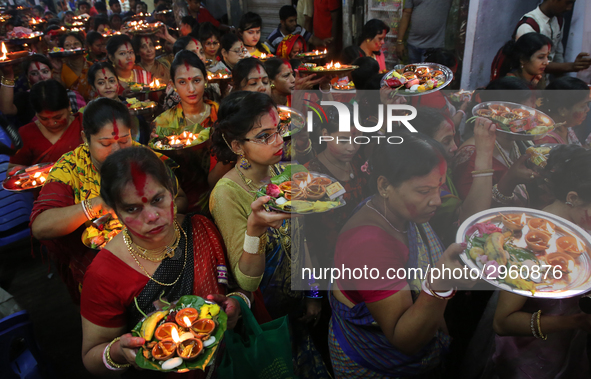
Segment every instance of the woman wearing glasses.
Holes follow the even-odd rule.
[[[289,314],[296,375],[302,378],[328,378],[322,361],[311,340],[305,323],[318,321],[321,308],[319,297],[308,292],[291,291],[292,269],[300,273],[305,259],[295,259],[291,254],[304,246],[303,236],[297,218],[291,219],[289,214],[265,211],[265,205],[269,200],[268,195],[256,199],[254,194],[265,184],[268,177],[278,175],[284,168],[280,163],[284,146],[276,105],[266,93],[240,91],[231,93],[221,104],[218,121],[212,135],[212,149],[221,163],[235,165],[216,185],[211,194],[209,207],[226,245],[229,267],[240,288],[255,293],[256,314],[260,315],[258,322],[268,321],[262,315],[265,307],[273,320]]]
[[[134,83],[149,84],[152,80],[152,75],[139,66],[135,64],[135,52],[130,38],[126,35],[117,35],[110,38],[106,46],[108,59],[114,66],[120,83],[119,94],[121,94],[124,90],[129,88],[129,83]]]
[[[180,103],[158,116],[154,122],[155,126],[154,133],[158,136],[178,135],[185,131],[197,134],[206,132],[217,119],[218,104],[203,97],[207,86],[206,68],[197,55],[190,51],[183,50],[177,53],[171,67],[170,74],[174,89],[180,98]],[[174,158],[181,167],[177,172],[182,187],[187,188],[187,196],[189,200],[189,211],[207,214],[208,210],[208,199],[210,190],[207,179],[211,167],[215,166],[216,161],[210,158],[210,151],[206,144],[204,148],[184,149],[182,154]]]
[[[236,35],[231,33],[224,35],[221,39],[221,47],[219,51],[221,61],[229,70],[233,70],[234,66],[242,59],[247,55],[247,51],[242,42]]]
[[[207,60],[212,62],[212,64],[217,62],[218,58],[217,56],[220,46],[220,32],[214,25],[209,22],[205,22],[199,26],[199,39],[201,43],[204,48],[204,52]]]

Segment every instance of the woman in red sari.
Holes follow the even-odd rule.
[[[189,216],[177,215],[174,199],[178,189],[165,164],[151,151],[142,147],[133,147],[118,151],[106,159],[101,168],[101,196],[109,207],[116,213],[127,229],[112,239],[97,256],[86,273],[82,295],[81,308],[83,336],[82,355],[85,367],[94,375],[103,375],[111,371],[120,371],[135,365],[135,357],[138,348],[144,344],[145,339],[131,336],[130,331],[142,318],[142,313],[147,314],[156,310],[155,303],[160,299],[175,301],[185,295],[196,295],[217,302],[228,315],[228,328],[233,328],[240,314],[239,297],[249,302],[245,294],[233,292],[226,297],[227,274],[223,241],[213,223],[203,216]],[[125,377],[153,377],[144,371],[139,372],[132,369]],[[210,369],[188,373],[189,378],[204,378]],[[167,377],[163,374],[156,377]]]
[[[30,92],[30,101],[38,119],[21,127],[19,132],[23,140],[23,146],[10,160],[10,168],[17,165],[24,166],[30,166],[38,163],[55,162],[64,154],[74,149],[81,144],[82,114],[71,115],[69,98],[66,89],[58,81],[51,79],[34,84]]]

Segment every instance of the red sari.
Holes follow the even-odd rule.
[[[10,158],[10,163],[25,166],[30,166],[38,163],[55,162],[64,154],[75,149],[82,143],[81,135],[82,127],[82,114],[78,113],[74,116],[74,119],[55,144],[52,144],[43,134],[35,122],[27,124],[18,129],[23,141],[23,147],[17,151],[15,155]]]

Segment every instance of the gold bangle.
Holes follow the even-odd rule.
[[[96,218],[96,214],[95,214],[91,203],[91,199],[85,199],[84,201],[86,208],[86,209],[91,220],[95,218]]]
[[[260,237],[259,238],[259,244],[257,252],[257,255],[264,255],[266,252],[266,247],[268,240],[268,236],[266,232]]]
[[[110,355],[110,350],[113,344],[121,339],[121,337],[117,337],[112,341],[109,344],[106,349],[105,354],[106,359],[109,365],[110,365],[115,368],[120,369],[131,367],[131,364],[128,363],[124,364],[119,364],[113,361]]]
[[[300,150],[296,148],[295,149],[296,153],[299,154],[307,154],[311,152],[312,148],[312,144],[310,140],[308,140],[308,148],[307,146],[304,150]]]
[[[251,308],[251,302],[246,295],[240,292],[233,292],[231,293],[226,295],[226,297],[235,296],[237,296],[241,298],[247,304],[248,308]]]
[[[13,79],[9,79],[2,76],[1,81],[0,79],[1,84],[5,86],[10,87],[15,85],[15,80]]]
[[[472,175],[479,174],[493,173],[496,171],[493,169],[483,169],[485,170],[480,170],[472,171],[471,173]]]
[[[547,340],[547,335],[545,335],[542,333],[541,326],[541,322],[540,322],[542,310],[538,310],[537,315],[537,319],[538,333],[541,339],[546,340]]]

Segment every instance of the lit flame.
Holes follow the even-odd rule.
[[[37,183],[34,179],[32,182],[32,186],[35,186]]]
[[[186,144],[188,146],[192,145],[191,144],[191,140],[187,139]]]
[[[525,225],[526,221],[526,216],[524,212],[521,217],[520,223],[521,225]]]
[[[323,53],[326,54],[327,53],[327,49],[325,49]]]
[[[260,57],[261,59],[265,59],[266,57],[266,53],[262,53]]]
[[[334,68],[338,69],[341,68],[341,64],[337,62],[334,66]]]
[[[177,329],[172,327],[171,336],[174,342],[178,344],[180,341],[180,340]]]
[[[306,183],[302,181],[303,182],[299,182],[298,185],[302,190],[306,188]]]
[[[549,223],[547,223],[546,226],[547,231],[551,234],[551,235],[555,233],[554,229],[553,229]]]
[[[315,50],[315,55],[319,55],[321,53],[317,50]]]
[[[39,177],[41,178],[39,179],[41,183],[44,183],[46,180],[46,178],[42,176],[43,177]]]
[[[310,174],[308,172],[306,183],[307,183],[309,184],[312,180],[312,178]]]
[[[20,185],[22,183],[20,181],[16,181],[15,183],[16,185]]]
[[[158,79],[156,79],[155,82],[155,87],[158,88],[160,87],[160,84]]]
[[[331,63],[326,65],[325,67],[326,69],[330,69],[334,67],[332,66],[334,66],[332,60]]]
[[[39,178],[41,176],[41,172],[36,172],[38,173],[35,173],[33,177],[35,178]]]
[[[186,325],[188,329],[189,328],[191,327],[191,323],[190,319],[186,316],[185,317],[184,315],[183,320]]]
[[[2,48],[1,46],[2,56],[0,56],[0,60],[6,60],[7,58],[7,50],[4,42],[2,42]]]

